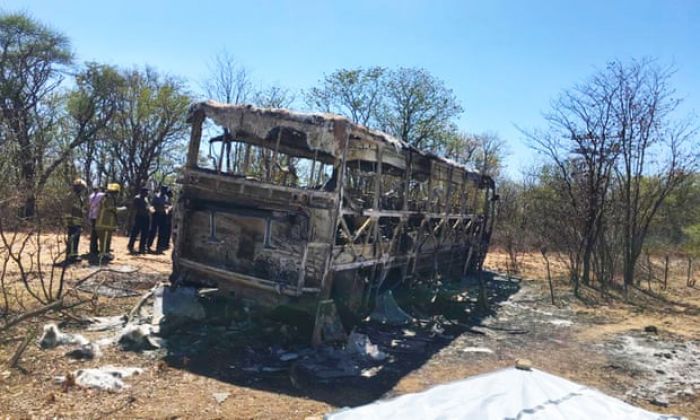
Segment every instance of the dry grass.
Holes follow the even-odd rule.
[[[73,362],[62,356],[65,349],[42,350],[32,344],[23,357],[21,365],[25,371],[5,368],[4,364],[15,348],[17,342],[2,342],[7,338],[22,338],[27,328],[40,326],[44,319],[13,330],[9,337],[0,337],[0,412],[12,417],[143,418],[302,418],[321,415],[335,408],[311,393],[279,393],[252,385],[246,386],[199,375],[190,370],[176,368],[138,354],[107,349],[103,358],[92,362]],[[566,265],[561,261],[551,258],[558,305],[574,313],[575,327],[535,332],[486,342],[495,352],[491,355],[467,354],[460,351],[466,345],[479,345],[480,336],[465,334],[417,369],[403,377],[391,390],[391,394],[422,391],[428,387],[511,365],[516,358],[527,357],[539,367],[622,398],[626,389],[639,379],[609,369],[605,356],[595,350],[595,345],[620,333],[653,325],[668,334],[697,339],[700,335],[700,289],[686,287],[681,267],[673,271],[667,290],[661,290],[658,282],[653,284],[654,296],[639,290],[631,290],[626,297],[618,290],[607,291],[605,295],[594,289],[583,289],[583,300],[572,299],[570,286],[566,279]],[[51,378],[84,367],[102,366],[106,364],[144,367],[144,374],[127,381],[133,386],[119,395],[74,388],[63,390]],[[126,254],[126,238],[118,237],[113,241],[117,257],[112,266],[134,266],[144,273],[165,281],[170,272],[170,255],[134,257]],[[538,253],[521,255],[521,272],[517,275],[524,278],[523,285],[540,298],[534,304],[540,310],[548,310],[547,286],[542,258]],[[111,315],[125,313],[139,298],[111,299],[100,297],[96,305],[81,309],[87,314]],[[700,418],[700,399],[692,398],[676,403],[667,409],[651,406],[647,401],[631,401],[648,409]],[[490,270],[505,271],[506,254],[495,249],[487,258],[486,265]],[[69,271],[72,281],[92,270],[85,262]],[[231,394],[223,404],[216,403],[211,394],[217,392],[227,392]],[[55,313],[54,320],[63,319]]]

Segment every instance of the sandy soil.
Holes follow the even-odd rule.
[[[560,279],[565,267],[559,262],[554,263],[556,305],[551,304],[541,258],[535,254],[522,257],[520,280],[494,278],[489,292],[494,310],[486,316],[470,317],[471,329],[449,329],[442,331],[424,344],[402,352],[384,345],[403,333],[367,328],[367,334],[391,356],[379,374],[370,378],[343,378],[323,383],[298,376],[293,367],[266,372],[251,372],[251,366],[258,366],[263,354],[270,355],[285,351],[306,351],[296,342],[285,339],[280,344],[224,326],[206,327],[179,337],[191,352],[127,352],[114,347],[105,349],[102,357],[92,361],[75,361],[64,357],[67,347],[44,350],[32,343],[24,354],[18,370],[4,367],[21,338],[32,328],[40,328],[48,319],[29,322],[0,337],[0,413],[13,418],[278,418],[302,418],[320,416],[339,407],[357,405],[385,397],[423,390],[431,386],[512,365],[517,358],[529,358],[536,367],[587,385],[653,411],[700,418],[700,386],[692,378],[700,378],[700,361],[693,358],[700,344],[700,289],[686,287],[683,276],[674,276],[666,291],[653,283],[652,292],[633,290],[625,297],[609,291],[605,297],[595,290],[586,290],[583,301],[573,298],[565,281]],[[53,378],[82,368],[109,365],[143,367],[144,373],[124,380],[130,387],[117,394],[60,385]],[[116,238],[114,247],[118,255],[112,266],[138,268],[138,275],[146,279],[143,288],[167,279],[170,269],[169,255],[126,256],[124,238]],[[96,303],[80,309],[83,316],[125,314],[139,298],[135,296],[114,298],[100,297]],[[96,339],[105,333],[89,332],[65,318],[53,314],[54,322],[65,321],[65,331],[83,334],[89,339]],[[495,250],[486,261],[488,269],[505,271],[505,255]],[[71,272],[73,280],[92,270],[85,262]],[[468,291],[459,295],[471,303],[474,293]],[[665,408],[649,402],[656,398],[669,405]],[[222,403],[216,401],[213,394],[228,394]],[[419,332],[416,340],[403,340],[412,347],[424,333]],[[656,332],[644,332],[646,326],[656,326]]]

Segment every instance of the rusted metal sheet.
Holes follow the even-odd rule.
[[[494,191],[493,181],[458,164],[414,148],[386,134],[367,129],[336,115],[300,113],[279,109],[262,109],[247,105],[224,105],[209,101],[192,105],[190,113],[192,132],[186,168],[181,179],[182,188],[174,219],[176,242],[173,258],[173,282],[217,286],[257,305],[272,309],[281,306],[292,307],[313,315],[319,313],[318,302],[333,302],[344,319],[367,315],[380,292],[394,288],[411,287],[418,282],[458,275],[480,266],[485,256],[492,228]]]

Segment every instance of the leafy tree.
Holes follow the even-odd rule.
[[[165,176],[174,172],[176,164],[181,158],[182,146],[186,140],[187,125],[185,121],[188,108],[191,99],[185,90],[183,82],[170,76],[163,76],[150,67],[143,70],[129,70],[122,73],[124,86],[120,91],[117,111],[109,130],[109,154],[111,160],[106,169],[112,179],[118,180],[129,186],[129,190],[132,195],[157,173]]]
[[[465,132],[459,132],[454,127],[440,134],[434,141],[435,145],[444,156],[462,164],[470,165],[481,173],[495,178],[499,176],[500,172],[506,152],[506,147],[505,143],[496,133],[488,132],[477,134],[473,134]]]
[[[311,109],[336,113],[347,117],[354,122],[373,128],[385,131],[417,147],[434,151],[442,151],[455,132],[453,119],[463,111],[453,92],[425,69],[413,68],[402,68],[391,70],[380,67],[340,69],[324,77],[319,86],[312,88],[305,93],[305,101]]]
[[[65,97],[65,111],[63,130],[66,143],[59,157],[53,161],[52,165],[56,166],[64,162],[70,156],[77,154],[82,156],[82,165],[78,165],[79,173],[89,185],[93,183],[94,172],[93,168],[98,148],[103,145],[101,140],[107,135],[107,129],[116,114],[120,91],[123,87],[123,80],[115,67],[93,63],[87,63],[84,68],[76,76],[76,86]],[[48,181],[50,173],[45,173],[40,182],[40,186]]]
[[[400,68],[387,73],[384,85],[384,98],[383,105],[378,118],[380,128],[402,139],[415,147],[422,147],[427,146],[432,150],[438,149],[439,145],[427,143],[433,140],[439,138],[441,133],[448,129],[452,121],[462,110],[452,90],[447,88],[442,81],[436,78],[425,69],[411,68]]]
[[[344,115],[354,122],[370,127],[376,127],[377,123],[376,119],[382,104],[385,92],[384,79],[386,69],[379,67],[369,67],[371,68],[339,69],[329,75],[325,75],[319,86],[311,89],[305,93],[305,99],[308,106],[313,109]]]
[[[63,79],[64,70],[72,64],[73,57],[68,38],[23,13],[0,14],[0,130],[1,143],[11,143],[12,147],[6,149],[12,152],[19,172],[21,187],[26,193],[23,215],[31,217],[34,213],[39,180],[47,178],[58,165],[52,164],[44,166],[44,160],[49,150],[55,147],[52,132],[57,129],[58,118],[55,111],[56,99],[55,95]],[[59,152],[59,160],[65,155]]]

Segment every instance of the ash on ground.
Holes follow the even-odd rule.
[[[648,327],[649,332],[643,331],[634,331],[619,335],[598,345],[608,356],[611,368],[624,370],[631,376],[636,378],[634,387],[626,392],[630,397],[644,399],[658,405],[666,405],[680,398],[694,396],[700,389],[700,341],[683,339],[663,332],[657,333],[655,328]]]

